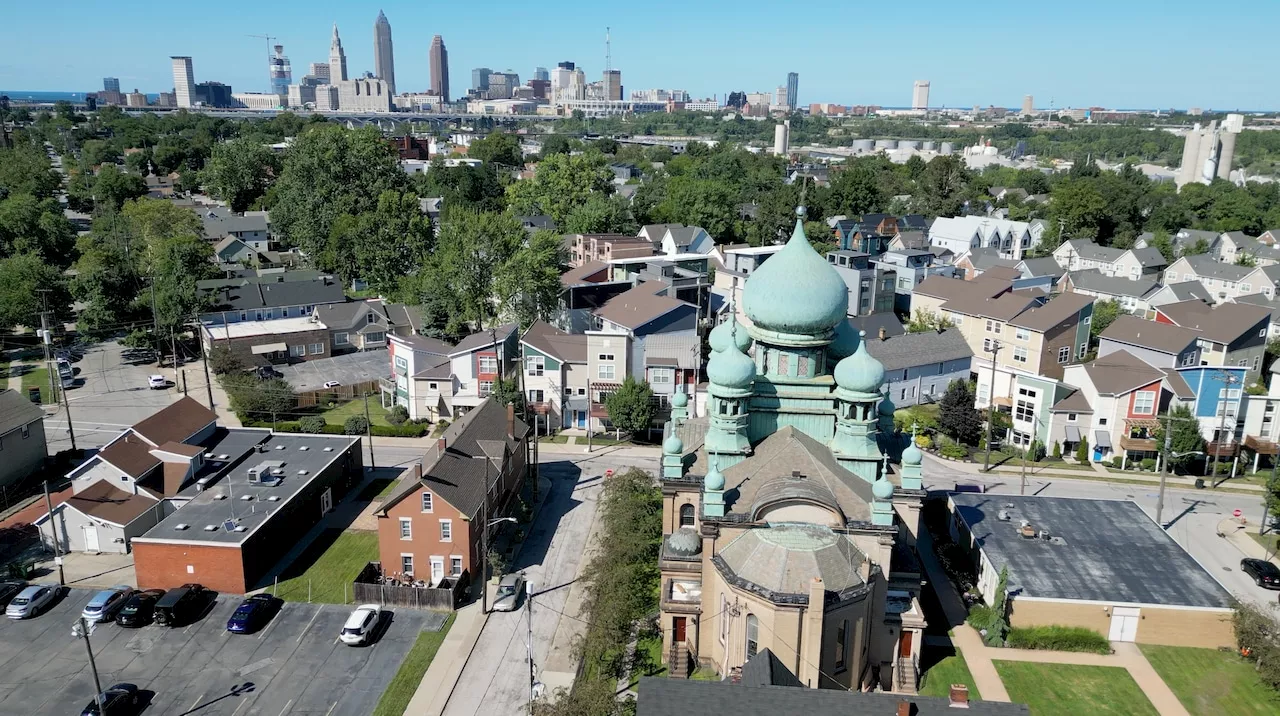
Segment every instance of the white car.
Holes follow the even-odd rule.
[[[348,618],[343,627],[339,636],[342,642],[349,645],[361,645],[368,642],[379,621],[382,608],[379,604],[365,604],[357,607]]]
[[[156,374],[158,375],[150,375],[148,380],[149,388],[152,389],[165,389],[169,386],[167,380],[164,376]]]
[[[340,381],[328,381],[323,384],[324,389],[328,389],[335,388],[341,386]]]
[[[54,599],[57,594],[57,588],[41,585],[33,585],[26,588],[10,601],[6,609],[6,617],[10,619],[25,619],[35,616]]]

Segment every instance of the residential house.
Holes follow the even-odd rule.
[[[1025,189],[1015,187],[993,186],[988,189],[988,193],[994,201],[1019,202],[1026,200],[1029,195]]]
[[[1011,291],[1012,285],[1011,281],[985,276],[969,281],[941,276],[930,276],[916,286],[913,292],[911,311],[913,316],[918,312],[942,316],[941,307],[948,301],[959,298],[986,299],[998,297]]]
[[[1234,302],[1262,307],[1270,311],[1268,338],[1280,337],[1280,299],[1270,297],[1262,294],[1252,294],[1252,295],[1237,297]]]
[[[541,321],[535,321],[520,339],[526,400],[532,420],[535,437],[563,428],[586,427],[591,403],[587,398],[588,377],[587,370],[588,336],[584,334],[569,334]]]
[[[1023,258],[1018,265],[1024,279],[1047,277],[1051,278],[1051,285],[1056,286],[1065,273],[1063,270],[1051,256],[1032,258]]]
[[[1007,436],[1002,436],[1010,443],[1022,449],[1027,449],[1033,441],[1039,441],[1047,451],[1051,450],[1055,440],[1061,440],[1060,436],[1056,439],[1053,433],[1053,407],[1075,392],[1075,388],[1057,380],[1019,373],[1015,378],[1010,404],[1011,425]]]
[[[1233,231],[1222,234],[1216,247],[1216,254],[1219,260],[1226,263],[1236,264],[1247,258],[1257,267],[1272,267],[1280,265],[1280,248],[1271,243],[1264,243],[1257,238],[1249,236],[1239,231]]]
[[[1147,298],[1161,288],[1155,279],[1149,278],[1134,279],[1103,274],[1097,268],[1068,272],[1063,282],[1063,291],[1078,293],[1091,296],[1098,300],[1107,300],[1115,302],[1124,312],[1144,317],[1152,316],[1152,308]]]
[[[714,259],[711,255],[685,253],[625,259],[613,259],[609,264],[609,280],[613,282],[626,282],[632,285],[643,283],[649,284],[652,292],[698,305],[703,315],[708,315],[712,293],[710,270]]]
[[[1152,308],[1170,303],[1175,303],[1194,299],[1199,300],[1207,304],[1212,302],[1212,297],[1210,293],[1199,280],[1192,280],[1173,283],[1165,283],[1146,297],[1146,301]]]
[[[1065,434],[1073,422],[1084,440],[1088,440],[1093,461],[1109,460],[1112,456],[1123,456],[1127,461],[1155,457],[1159,449],[1155,436],[1159,427],[1156,416],[1165,412],[1175,391],[1172,387],[1166,388],[1166,383],[1173,381],[1180,384],[1176,392],[1187,394],[1186,385],[1176,371],[1166,371],[1151,365],[1128,351],[1120,350],[1084,364],[1067,366],[1062,381],[1078,389],[1082,407],[1066,411],[1057,405],[1053,418],[1062,422],[1053,429],[1053,434]],[[1077,415],[1075,422],[1070,420],[1071,415]]]
[[[1260,287],[1254,285],[1250,277],[1256,269],[1251,267],[1222,263],[1209,255],[1183,255],[1167,268],[1164,275],[1164,283],[1169,284],[1178,282],[1199,281],[1210,293],[1214,302],[1221,302],[1240,296],[1255,293]]]
[[[661,250],[662,242],[669,228],[674,227],[682,227],[682,224],[670,223],[665,223],[661,224],[650,224],[642,226],[638,231],[637,236],[650,242],[656,252]]]
[[[235,264],[258,267],[271,267],[278,263],[279,254],[271,255],[275,253],[257,249],[239,238],[232,236],[227,236],[214,245],[214,253],[216,261],[220,264]]]
[[[635,164],[619,162],[610,164],[609,169],[614,173],[614,182],[618,184],[623,184],[632,179],[639,179],[641,176],[641,171]]]
[[[483,530],[491,530],[496,518],[512,515],[522,485],[528,477],[530,428],[515,416],[513,406],[487,399],[453,422],[423,457],[420,470],[417,465],[376,510],[379,552],[383,574],[409,575],[437,587],[458,579],[481,581]]]
[[[1025,254],[1040,243],[1044,230],[1044,221],[1022,222],[978,216],[937,217],[929,228],[929,238],[932,246],[950,250],[958,256],[974,248],[995,248],[1001,258],[1021,260]]]
[[[209,241],[216,242],[227,237],[233,237],[240,240],[256,251],[265,251],[271,248],[267,212],[248,212],[244,214],[237,214],[221,207],[201,207],[197,212],[202,223],[203,238]]]
[[[1257,471],[1259,458],[1265,454],[1272,461],[1280,459],[1280,378],[1276,378],[1280,370],[1280,361],[1275,361],[1269,369],[1267,393],[1260,395],[1243,395],[1244,404],[1241,411],[1243,415],[1243,445],[1255,454],[1253,470]]]
[[[4,455],[0,463],[0,486],[14,487],[43,467],[47,454],[46,438],[43,424],[44,412],[19,391],[4,388],[0,393],[0,454]]]
[[[896,295],[895,285],[896,275],[894,269],[886,269],[873,265],[868,254],[858,251],[840,249],[828,253],[826,259],[836,270],[848,288],[848,315],[866,315],[894,310]]]
[[[1199,331],[1170,324],[1128,315],[1121,315],[1099,335],[1098,357],[1103,357],[1119,351],[1126,351],[1152,366],[1164,369],[1170,369],[1201,365],[1201,337]]]
[[[379,299],[319,305],[314,308],[312,316],[329,330],[330,355],[339,355],[347,353],[387,348],[388,334],[395,333],[406,335],[414,333],[412,324],[395,325],[391,322],[389,306]],[[415,310],[411,307],[401,305],[398,314],[406,318]]]
[[[1059,266],[1069,271],[1096,270],[1103,275],[1110,277],[1118,277],[1136,280],[1152,274],[1158,275],[1168,264],[1159,250],[1154,247],[1126,249],[1101,246],[1090,240],[1076,239],[1065,241],[1054,251],[1052,256]]]
[[[1267,408],[1271,401],[1256,401],[1242,389],[1246,376],[1246,369],[1238,367],[1218,367],[1200,366],[1181,369],[1177,372],[1190,389],[1189,399],[1180,401],[1188,406],[1199,422],[1202,435],[1207,442],[1206,453],[1210,455],[1217,453],[1219,460],[1229,461],[1238,455],[1243,439],[1254,435],[1253,448],[1270,449],[1274,443],[1266,444],[1263,428],[1273,431],[1274,407],[1269,414]],[[1248,427],[1256,426],[1259,432],[1249,432]],[[1251,415],[1248,411],[1256,410],[1261,415]]]
[[[997,249],[993,248],[978,248],[968,250],[958,257],[954,264],[957,271],[965,280],[971,280],[997,267],[1012,269],[1016,272],[1015,275],[1021,275],[1017,269],[1019,262],[1012,259],[1001,258]]]
[[[741,306],[743,288],[748,277],[771,256],[781,250],[784,246],[780,245],[753,247],[744,245],[722,246],[717,249],[722,255],[721,265],[716,269],[713,284],[713,291],[727,302],[731,302],[736,306]]]
[[[633,288],[633,282],[628,279],[616,281],[612,279],[613,268],[611,264],[593,261],[568,270],[561,275],[561,290],[558,307],[552,323],[562,330],[573,333],[580,333],[594,326],[594,311],[615,296]]]
[[[834,228],[834,236],[839,249],[858,251],[872,255],[879,255],[887,249],[889,244],[899,233],[899,221],[897,217],[886,214],[867,214],[855,219],[843,219],[836,222]]]
[[[385,403],[404,405],[413,420],[428,420],[453,419],[471,410],[491,394],[498,380],[515,378],[519,355],[517,325],[505,324],[471,334],[454,345],[438,339],[419,335],[390,335],[389,345],[391,377],[381,382]]]
[[[1261,294],[1267,298],[1280,297],[1280,264],[1272,264],[1257,267],[1246,277],[1245,281],[1256,294]],[[1240,298],[1244,296],[1236,296]]]
[[[1241,303],[1223,303],[1210,307],[1196,299],[1179,303],[1161,305],[1156,310],[1156,321],[1189,328],[1199,332],[1202,365],[1243,367],[1248,369],[1248,381],[1253,382],[1259,378],[1272,312],[1264,307]]]
[[[955,328],[938,331],[934,330],[891,336],[887,329],[878,334],[868,333],[864,338],[869,354],[884,365],[889,398],[897,408],[938,402],[953,379],[968,381],[973,353],[962,333]]]
[[[936,265],[934,259],[934,250],[914,249],[891,249],[871,261],[873,267],[884,270],[886,276],[892,272],[894,280],[895,309],[908,313],[911,305],[911,296],[916,286],[930,276],[937,275],[950,277],[955,275],[955,267],[948,265]]]
[[[987,276],[1011,282],[1013,290],[1037,289],[1044,294],[1051,293],[1063,271],[1049,258],[1015,260],[1001,257],[994,248],[979,248],[970,250],[955,260],[954,265],[958,274],[968,280],[972,280],[980,276]]]
[[[890,251],[906,249],[919,250],[929,249],[930,247],[927,232],[927,225],[922,229],[902,230],[900,224],[900,229],[898,233],[889,243],[886,250]]]
[[[598,261],[606,263],[615,258],[630,258],[655,255],[655,249],[650,241],[642,237],[614,234],[573,234],[566,237],[570,252],[569,267],[574,268],[580,267],[590,262]]]
[[[670,256],[693,254],[708,254],[715,246],[714,240],[702,227],[668,224],[661,240],[660,249],[661,253]]]
[[[1184,256],[1191,252],[1206,252],[1214,250],[1220,238],[1217,232],[1189,229],[1184,228],[1177,231],[1170,238],[1180,256]],[[1134,248],[1142,249],[1150,246],[1154,234],[1144,233],[1135,241]],[[1203,247],[1197,245],[1203,240]]]
[[[557,230],[557,224],[551,217],[543,215],[532,215],[530,216],[520,216],[516,218],[521,221],[522,225],[531,236],[538,231],[551,231],[553,232]]]
[[[332,276],[323,276],[309,280],[287,280],[271,281],[264,278],[204,281],[196,288],[210,304],[200,316],[202,341],[207,352],[217,345],[225,346],[241,357],[248,364],[262,364],[267,362],[298,361],[329,357],[329,337],[327,328],[313,317],[315,306],[346,302],[342,288]]]

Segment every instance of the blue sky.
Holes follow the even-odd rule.
[[[472,66],[515,70],[527,81],[534,68],[572,59],[596,80],[604,66],[605,25],[612,26],[613,59],[627,89],[682,88],[699,98],[732,90],[765,91],[784,83],[787,71],[800,72],[800,101],[906,106],[914,79],[931,80],[931,106],[1020,105],[1024,94],[1034,94],[1037,106],[1186,107],[1259,109],[1280,107],[1280,79],[1266,30],[1280,24],[1280,1],[1232,0],[1206,5],[1185,0],[1078,0],[1068,3],[987,0],[976,3],[930,0],[912,2],[651,0],[635,3],[589,1],[449,3],[415,2],[331,6],[311,0],[224,0],[216,3],[62,0],[56,8],[37,2],[11,2],[0,25],[0,89],[79,91],[100,89],[103,75],[120,77],[122,88],[156,92],[172,88],[169,55],[192,55],[197,81],[222,80],[238,91],[266,91],[265,42],[246,34],[278,34],[298,78],[310,62],[327,60],[331,23],[338,22],[352,73],[372,68],[372,25],[381,6],[393,26],[398,90],[424,90],[429,80],[427,54],[432,35],[442,34],[450,55],[450,81],[455,96],[468,88]]]

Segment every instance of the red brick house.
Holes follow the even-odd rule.
[[[527,472],[530,428],[515,416],[511,406],[504,406],[490,398],[454,421],[423,461],[423,467],[413,469],[377,512],[380,560],[385,574],[411,574],[432,584],[442,579],[475,574],[481,558],[481,524],[511,512]]]

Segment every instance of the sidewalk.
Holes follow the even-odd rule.
[[[627,458],[652,458],[661,456],[661,447],[657,445],[651,446],[619,445],[601,446],[596,444],[590,451],[590,456],[611,455]],[[538,443],[539,453],[575,455],[588,454],[586,443],[570,444],[548,443]]]
[[[1257,525],[1247,523],[1242,525],[1237,518],[1227,517],[1217,524],[1217,532],[1221,535],[1246,557],[1270,561],[1280,566],[1280,559],[1275,555],[1269,555],[1268,550],[1247,534],[1247,530],[1257,530]]]
[[[1091,463],[1094,471],[1060,469],[1055,471],[1040,467],[1034,468],[1028,467],[1026,475],[1030,478],[1046,478],[1096,480],[1100,478],[1121,481],[1148,483],[1156,485],[1160,484],[1160,475],[1155,473],[1117,472],[1111,471],[1097,463]],[[939,465],[955,471],[980,477],[999,476],[1020,476],[1021,467],[1010,467],[994,468],[989,472],[983,472],[981,465],[975,463],[945,460],[925,452],[926,457]],[[1212,481],[1207,478],[1201,478],[1207,480],[1204,490],[1225,489],[1253,492],[1264,492],[1262,486],[1224,479],[1218,487],[1213,487]],[[1174,488],[1195,489],[1195,478],[1169,475],[1165,477],[1167,486]]]
[[[455,611],[455,621],[409,703],[405,713],[424,716],[441,716],[487,621],[488,615],[481,610],[481,604],[477,601]]]

